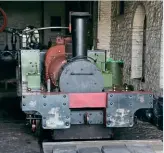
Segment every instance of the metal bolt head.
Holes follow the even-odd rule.
[[[46,127],[46,124],[42,125],[45,127]]]
[[[108,120],[107,125],[110,125],[112,123],[109,121]]]
[[[46,106],[48,104],[45,103],[42,105]]]

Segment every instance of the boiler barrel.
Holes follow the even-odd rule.
[[[118,61],[110,60],[111,61],[107,61],[106,65],[106,69],[110,71],[112,74],[112,83],[117,86],[122,86],[123,82],[122,79],[123,81],[123,71],[122,70],[123,66],[123,62],[122,61]]]
[[[71,15],[72,34],[72,45],[73,43],[72,49],[73,57],[85,57],[83,56],[87,57],[87,41],[88,25],[88,20],[90,16],[91,15],[87,12],[73,12]]]

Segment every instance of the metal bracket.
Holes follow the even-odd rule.
[[[134,113],[138,110],[144,108],[152,108],[153,106],[153,97],[151,94],[147,94],[143,93],[144,94],[135,93],[137,94],[125,93],[109,93],[108,95],[108,99],[106,113],[106,126],[109,127],[132,127],[134,124]]]
[[[42,125],[44,129],[63,129],[70,128],[70,121],[71,123],[70,114],[69,103],[68,99],[68,95],[63,94],[60,94],[56,95],[33,95],[23,96],[22,101],[22,110],[26,112],[28,111],[32,111],[33,110],[39,112],[42,116]]]

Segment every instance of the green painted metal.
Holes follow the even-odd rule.
[[[112,88],[113,83],[112,80],[112,73],[111,73],[107,71],[103,72],[102,73],[104,80],[104,88]]]
[[[106,69],[111,72],[113,77],[112,76],[112,81],[114,85],[118,86],[122,86],[123,82],[122,83],[123,79],[122,81],[123,75],[122,69],[123,65],[123,61],[115,61],[112,59],[109,60],[109,58],[106,63]]]
[[[105,71],[105,67],[106,57],[106,51],[104,50],[105,51],[101,50],[89,50],[88,53],[88,57],[91,57],[89,58],[88,58],[91,62],[95,62],[91,59],[90,58],[92,58],[97,62],[95,63],[98,68],[102,71]]]
[[[37,89],[35,90],[39,89],[40,85],[40,75],[38,74],[31,74],[27,75],[27,87],[31,89]]]
[[[39,90],[41,88],[41,84],[40,69],[40,50],[31,50],[33,51],[25,50],[21,50],[21,61],[22,77],[22,82],[28,83],[27,84],[27,88],[31,88],[33,91],[33,89],[35,90]]]

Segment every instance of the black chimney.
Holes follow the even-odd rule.
[[[71,26],[72,32],[72,51],[73,57],[86,57],[87,55],[87,39],[88,35],[87,37],[88,29],[88,20],[90,16],[91,15],[87,12],[72,12],[71,17],[71,24],[72,28]]]

